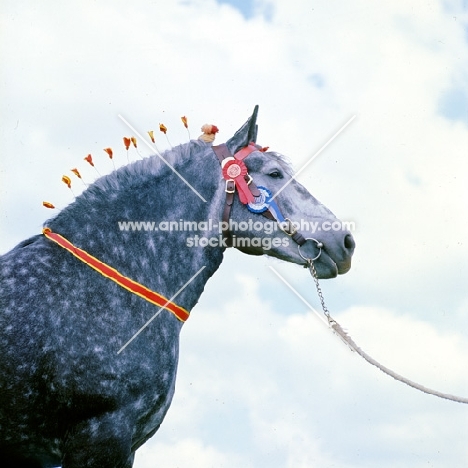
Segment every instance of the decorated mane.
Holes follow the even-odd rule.
[[[162,170],[170,170],[167,163],[174,167],[181,166],[191,155],[191,149],[213,143],[219,130],[216,125],[206,124],[201,127],[202,134],[196,140],[192,140],[166,150],[160,153],[155,145],[154,149],[155,155],[143,157],[138,149],[138,140],[134,137],[123,137],[123,145],[126,151],[128,163],[116,169],[114,160],[115,154],[111,146],[103,149],[114,165],[114,171],[108,174],[102,175],[96,167],[92,155],[88,154],[83,160],[93,167],[99,176],[96,180],[89,184],[84,181],[80,172],[76,167],[69,170],[74,176],[62,175],[62,181],[72,192],[76,200],[82,200],[86,202],[94,202],[104,192],[111,192],[125,188],[137,187],[154,177],[160,175]],[[294,172],[291,162],[282,154],[272,151],[266,153],[278,161],[287,174],[292,176]],[[76,197],[72,189],[73,180],[76,176],[87,188]],[[159,129],[165,136],[170,145],[167,135],[167,128],[164,124],[160,124]],[[134,161],[130,161],[129,153],[132,149],[140,159]],[[43,206],[49,209],[56,209],[55,205],[48,201],[43,201]],[[183,116],[181,120],[190,137],[187,117]],[[153,130],[146,132],[154,145],[156,142]]]

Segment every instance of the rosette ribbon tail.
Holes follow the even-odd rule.
[[[269,204],[268,211],[271,213],[278,223],[281,223],[285,221],[285,219],[281,213],[281,212],[278,206],[274,200],[271,200],[267,203]]]
[[[243,176],[239,176],[234,179],[239,196],[239,199],[242,204],[247,204],[254,201],[254,197],[250,190],[248,185]]]

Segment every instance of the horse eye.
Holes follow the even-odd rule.
[[[281,173],[277,170],[275,170],[268,174],[268,175],[273,178],[280,178],[282,177]]]

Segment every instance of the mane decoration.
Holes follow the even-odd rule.
[[[202,135],[197,139],[208,144],[212,144],[219,130],[217,126],[212,124],[205,124],[201,127]],[[138,143],[136,137],[132,136],[128,137],[124,136],[122,139],[123,145],[125,149],[128,163],[130,162],[129,152],[132,146],[138,155],[141,159],[145,159],[138,150]],[[87,162],[95,170],[99,177],[103,176],[96,167],[91,153],[82,159]],[[61,180],[70,190],[75,198],[77,198],[72,188],[72,179],[67,175],[63,175]],[[114,151],[110,146],[102,149],[112,162],[115,171],[116,169],[114,158]],[[85,182],[79,170],[75,167],[69,171],[79,178],[86,188],[91,184]],[[168,143],[172,147],[167,135],[168,128],[162,123],[159,124],[159,129],[165,136]],[[188,134],[189,140],[191,140],[187,117],[182,115],[181,120]],[[49,209],[56,209],[56,206],[52,203],[48,201],[43,201],[42,206]],[[147,134],[154,145],[156,142],[153,129],[147,132]]]
[[[203,133],[198,139],[205,142],[206,143],[212,143],[215,139],[216,134],[217,132],[218,134],[219,130],[215,125],[204,124],[201,129]]]

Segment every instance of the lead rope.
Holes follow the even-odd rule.
[[[313,260],[309,259],[307,261],[309,269],[315,283],[318,295],[322,308],[323,312],[326,317],[331,328],[345,343],[353,351],[357,353],[370,364],[376,367],[384,373],[399,381],[420,391],[445,399],[461,403],[468,404],[468,398],[461,397],[439,392],[428,388],[402,376],[390,369],[384,366],[374,359],[361,349],[345,331],[337,321],[333,319],[325,303],[323,295],[319,282],[318,277]]]

